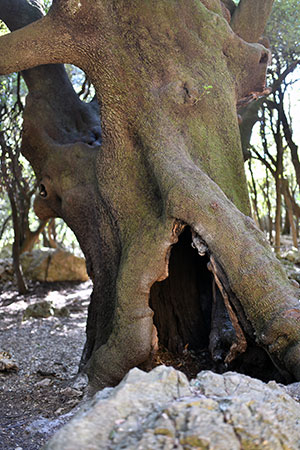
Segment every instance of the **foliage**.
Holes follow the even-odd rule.
[[[272,91],[271,95],[260,103],[260,108],[258,112],[259,126],[255,126],[251,141],[252,147],[252,167],[254,178],[248,170],[249,185],[252,198],[252,204],[256,203],[257,215],[263,217],[269,215],[272,223],[275,218],[275,211],[277,206],[277,213],[280,218],[281,226],[283,226],[282,218],[286,215],[286,194],[281,185],[283,180],[288,183],[288,188],[293,200],[293,210],[297,223],[299,219],[299,211],[297,206],[299,199],[299,183],[296,178],[297,168],[297,162],[294,157],[292,162],[293,150],[295,154],[297,137],[293,129],[293,114],[297,113],[296,100],[297,87],[299,83],[299,70],[297,66],[300,56],[300,12],[298,2],[294,0],[278,0],[274,5],[266,30],[266,34],[270,40],[272,55],[272,60],[268,71],[269,81]],[[279,168],[278,139],[282,141],[282,169]],[[280,198],[283,194],[285,201],[281,204]],[[268,195],[266,195],[266,181],[268,185]],[[275,188],[277,182],[277,193]]]
[[[32,169],[29,163],[22,155],[20,150],[22,123],[22,112],[23,106],[27,92],[26,86],[22,78],[16,74],[0,77],[0,134],[1,138],[0,147],[0,171],[1,175],[0,182],[0,192],[1,196],[0,203],[1,208],[0,217],[0,249],[8,248],[10,253],[14,237],[12,222],[11,208],[9,199],[8,190],[12,192],[17,205],[18,212],[28,223],[29,228],[34,229],[38,228],[39,222],[33,210],[33,196],[36,187],[35,177]],[[75,235],[66,225],[62,219],[56,219],[56,238],[58,245],[66,247],[73,250],[76,254],[81,254]],[[73,66],[69,66],[69,70],[70,78],[73,80],[78,91],[82,90],[82,94],[88,102],[91,97],[91,90],[86,83],[85,90],[81,89],[85,76],[83,72]],[[42,244],[41,240],[38,245]]]
[[[274,57],[280,59],[282,66],[286,66],[296,59],[300,57],[300,15],[299,0],[277,0],[273,8],[266,30],[266,34],[270,40],[272,53]]]

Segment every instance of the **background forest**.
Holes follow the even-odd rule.
[[[300,12],[297,0],[281,0],[276,2],[266,30],[264,44],[270,46],[272,57],[268,71],[268,82],[269,92],[264,96],[257,99],[251,98],[246,105],[240,105],[239,114],[242,143],[253,215],[258,225],[267,235],[277,254],[286,249],[286,240],[282,240],[282,236],[291,236],[293,247],[297,249],[299,240],[300,196],[300,163],[298,153],[298,145],[300,138],[300,129],[298,125],[300,110]],[[22,116],[27,90],[21,75],[15,74],[0,77],[0,193],[0,246],[2,258],[13,256],[18,266],[19,255],[34,248],[47,247],[64,247],[76,253],[81,253],[75,236],[62,219],[52,219],[48,221],[39,221],[32,208],[37,187],[35,178],[29,163],[21,154],[20,147],[21,142]],[[81,70],[73,66],[67,66],[68,74],[78,94],[82,100],[90,101],[94,94],[93,88]],[[0,33],[4,35],[8,31],[2,22],[0,26]],[[52,2],[45,1],[45,12]],[[209,86],[208,93],[214,86]]]

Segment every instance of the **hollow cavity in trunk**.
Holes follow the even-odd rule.
[[[234,324],[224,302],[224,288],[221,293],[215,280],[214,271],[211,262],[214,261],[204,243],[203,248],[199,250],[194,244],[195,238],[190,227],[186,226],[180,235],[177,243],[172,247],[169,262],[169,276],[163,281],[154,283],[150,292],[150,306],[154,313],[153,321],[157,330],[159,349],[156,358],[157,362],[172,365],[184,371],[188,376],[193,377],[201,370],[209,369],[218,372],[223,372],[227,370],[235,370],[267,381],[274,379],[283,383],[284,380],[277,370],[264,350],[256,345],[253,338],[247,335],[247,346],[228,360],[228,355],[234,352],[232,345],[239,345],[240,338],[237,326],[242,330],[240,322]],[[230,299],[230,293],[225,292],[225,296]],[[200,242],[202,238],[195,236]]]

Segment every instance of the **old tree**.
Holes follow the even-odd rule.
[[[259,360],[264,367],[274,366],[286,380],[300,379],[300,323],[299,290],[287,278],[262,234],[251,219],[243,163],[236,108],[237,103],[261,94],[265,88],[265,73],[269,58],[268,50],[258,43],[274,0],[240,0],[238,7],[230,0],[55,0],[48,14],[43,17],[37,0],[0,0],[0,17],[13,32],[1,37],[1,75],[21,70],[29,89],[24,117],[23,152],[33,166],[39,181],[40,193],[35,202],[35,209],[40,218],[61,216],[74,231],[86,256],[88,270],[94,285],[88,315],[86,344],[82,355],[81,368],[87,370],[93,387],[116,384],[132,366],[149,367],[159,341],[171,351],[181,351],[187,344],[196,351],[208,347],[215,361],[225,361],[231,367],[239,367],[262,353],[268,356]],[[98,102],[82,103],[76,95],[61,63],[71,63],[83,69],[95,87]]]

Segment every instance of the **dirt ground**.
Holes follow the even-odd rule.
[[[91,282],[79,283],[63,282],[65,283],[31,283],[28,294],[24,296],[18,294],[12,283],[0,287],[0,450],[39,450],[57,430],[75,414],[84,400],[87,378],[78,374],[78,367],[85,340],[85,332],[87,308],[92,287]],[[172,365],[186,374],[190,379],[203,369],[215,370],[207,351],[203,350],[197,357],[187,348],[179,358],[160,347],[155,364]],[[25,309],[30,305],[35,305],[45,300],[55,308],[54,315],[42,318],[24,318]],[[300,278],[300,263],[296,266],[289,262],[292,271]],[[3,361],[8,362],[11,370],[3,370]],[[58,310],[68,314],[57,314]]]
[[[7,285],[0,295],[0,370],[3,358],[9,361],[12,370],[0,371],[0,450],[39,450],[53,433],[71,418],[78,409],[83,400],[87,379],[83,376],[78,376],[77,371],[85,339],[85,329],[88,303],[92,287],[90,282],[78,284],[77,283],[32,283],[28,294],[24,296],[18,294],[13,285]],[[191,378],[204,368],[209,368],[209,359],[206,351],[196,360],[191,352],[187,351],[178,357],[161,348],[153,365],[163,364],[171,365],[187,374]],[[67,317],[30,318],[25,320],[24,314],[27,307],[41,302],[46,300],[56,308],[66,307],[69,313]],[[18,366],[13,370],[14,365]]]
[[[55,431],[72,417],[83,397],[86,380],[83,376],[77,377],[78,366],[85,339],[85,328],[88,302],[92,287],[90,282],[80,284],[70,283],[37,283],[31,284],[29,293],[24,296],[19,296],[12,286],[7,286],[0,295],[0,368],[2,361],[8,360],[13,370],[0,371],[0,450],[39,450]],[[65,317],[31,318],[24,320],[23,315],[28,305],[39,302],[44,299],[58,308],[66,307],[69,315]]]

